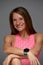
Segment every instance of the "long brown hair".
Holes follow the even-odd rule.
[[[13,9],[10,14],[9,19],[11,31],[11,34],[15,34],[14,35],[20,32],[18,31],[14,28],[13,21],[13,13],[18,13],[19,14],[24,18],[26,26],[26,29],[29,34],[33,34],[36,33],[36,32],[33,27],[32,22],[32,20],[29,13],[28,12],[24,7],[18,7],[14,9]]]

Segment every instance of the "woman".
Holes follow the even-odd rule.
[[[31,18],[27,10],[23,7],[18,7],[14,9],[13,9],[10,14],[9,19],[11,31],[11,35],[9,35],[5,36],[4,41],[4,51],[7,55],[8,53],[8,55],[3,63],[3,65],[11,65],[9,64],[14,65],[40,65],[39,61],[38,60],[39,53],[43,45],[42,41],[43,43],[43,34],[39,33],[36,32],[33,27]]]

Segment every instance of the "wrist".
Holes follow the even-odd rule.
[[[27,54],[27,56],[34,55],[30,50]]]

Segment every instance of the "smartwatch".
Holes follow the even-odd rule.
[[[29,50],[30,49],[26,48],[24,50],[24,55],[27,56],[27,52],[29,52]]]

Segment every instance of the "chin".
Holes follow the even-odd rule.
[[[20,32],[24,30],[18,30]]]
[[[25,29],[17,29],[19,32],[23,31]]]

